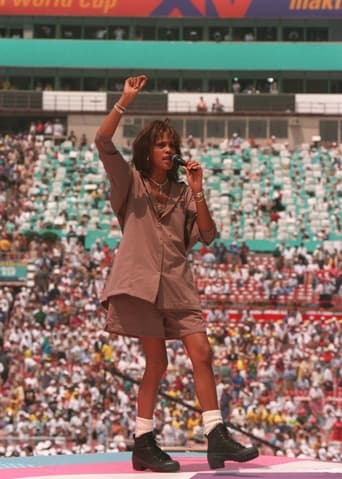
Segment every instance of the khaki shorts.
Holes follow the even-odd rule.
[[[126,336],[135,337],[151,337],[167,339],[179,339],[187,335],[200,332],[206,333],[206,324],[204,320],[200,309],[186,310],[158,310],[155,305],[139,298],[127,295],[119,295],[110,297],[109,301],[105,329],[109,333]]]

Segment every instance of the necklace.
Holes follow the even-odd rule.
[[[148,177],[151,182],[159,188],[159,193],[162,194],[162,192],[163,188],[167,185],[169,180],[168,179],[167,177],[166,179],[163,183],[159,183],[151,178],[152,177]]]
[[[162,215],[165,209],[165,205],[154,200],[152,200],[152,202],[153,206],[159,217]]]

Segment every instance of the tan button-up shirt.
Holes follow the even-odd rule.
[[[156,304],[159,309],[181,310],[199,308],[199,298],[187,259],[187,254],[193,245],[200,240],[208,244],[216,237],[216,229],[200,234],[196,219],[196,207],[191,189],[183,182],[172,182],[168,201],[162,215],[158,216],[153,207],[150,196],[150,185],[136,169],[132,168],[115,148],[111,138],[96,135],[95,142],[111,185],[111,206],[119,221],[123,234],[121,242],[100,300],[105,307],[110,296],[122,294],[128,294]]]

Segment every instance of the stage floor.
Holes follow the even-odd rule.
[[[152,473],[151,471],[137,472],[133,470],[130,461],[131,453],[125,452],[121,453],[106,453],[71,455],[44,456],[8,458],[4,457],[0,458],[0,479],[14,479],[19,478],[36,479],[135,479],[140,476],[150,477],[154,479],[168,478],[189,479],[208,479],[229,477],[239,479],[342,479],[342,464],[327,462],[271,456],[262,456],[250,462],[241,464],[229,461],[225,462],[225,468],[214,471],[209,470],[206,460],[205,454],[195,453],[175,453],[171,455],[181,462],[181,471],[177,473]]]

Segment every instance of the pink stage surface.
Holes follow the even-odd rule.
[[[181,470],[177,473],[152,473],[151,471],[137,472],[133,470],[130,460],[130,453],[114,453],[46,456],[10,458],[0,458],[0,479],[14,479],[19,478],[36,479],[132,479],[141,476],[150,477],[154,479],[168,478],[191,479],[233,478],[238,479],[342,479],[342,463],[336,463],[316,461],[305,459],[292,459],[284,457],[263,456],[244,464],[227,461],[224,468],[212,472],[209,468],[204,454],[192,453],[171,454],[175,458],[181,462]]]

